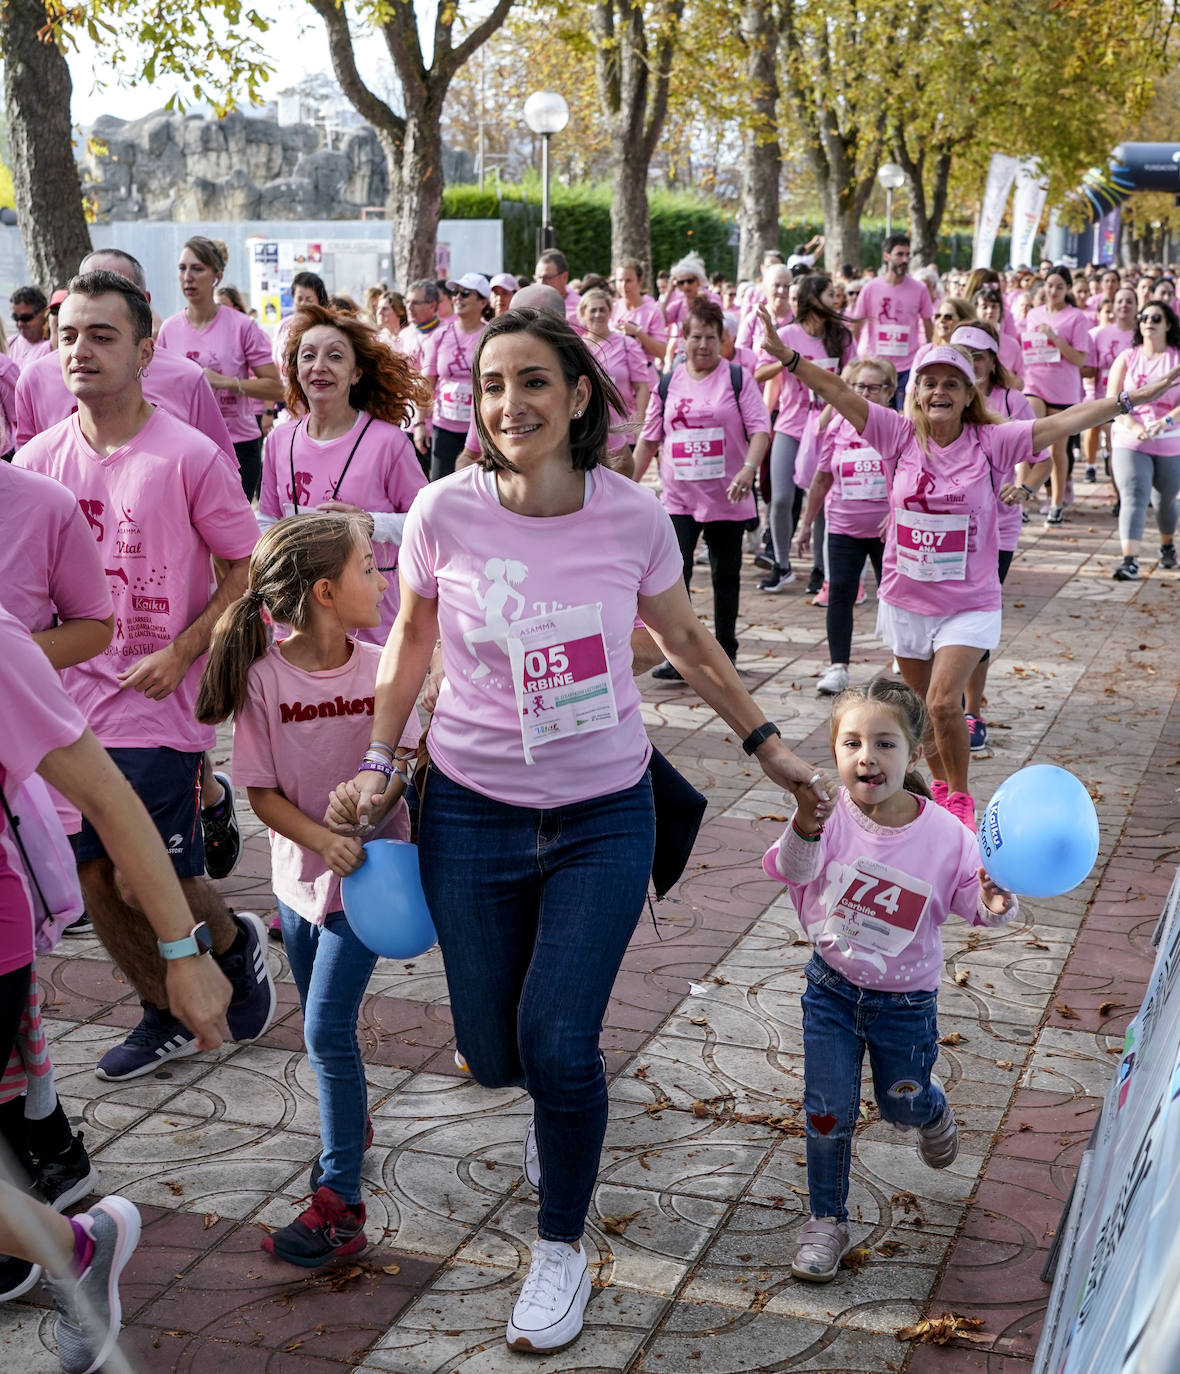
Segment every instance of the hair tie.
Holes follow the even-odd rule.
[[[244,595],[244,599],[252,606],[260,608],[264,605],[265,601],[263,594],[256,589],[250,587]]]

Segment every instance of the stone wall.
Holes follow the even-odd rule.
[[[384,205],[389,190],[386,159],[373,129],[366,124],[345,135],[336,149],[326,147],[320,130],[308,124],[280,125],[274,121],[233,113],[222,119],[158,112],[130,122],[111,115],[99,117],[90,132],[106,151],[86,151],[82,161],[84,187],[100,220],[115,221],[150,219],[192,222],[249,219],[359,219],[364,208]],[[471,180],[471,156],[447,149],[443,169],[448,181]]]

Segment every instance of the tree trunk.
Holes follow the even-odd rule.
[[[777,130],[778,81],[776,64],[778,35],[769,0],[745,0],[741,20],[742,36],[747,45],[746,71],[752,112],[744,136],[738,223],[740,232],[738,278],[752,280],[759,276],[763,254],[779,246],[779,220],[781,153]]]
[[[867,196],[862,200],[846,195],[847,186],[836,180],[830,180],[820,185],[821,204],[823,208],[825,241],[824,260],[828,271],[836,273],[842,264],[851,263],[858,271],[862,270],[860,238],[860,218]]]
[[[651,279],[651,262],[650,214],[647,196],[648,158],[633,144],[625,144],[620,148],[612,138],[611,263],[615,264],[625,257],[634,257],[644,266],[645,280]]]
[[[74,157],[70,114],[72,85],[66,60],[55,44],[42,42],[37,33],[48,21],[42,0],[6,0],[0,21],[9,145],[17,213],[27,264],[29,282],[39,284],[47,293],[74,275],[82,258],[92,250],[83,208],[80,178]]]
[[[393,226],[394,278],[404,291],[416,279],[435,279],[435,246],[442,199],[442,140],[439,117],[431,112],[415,110],[406,118],[404,137],[397,161],[386,151],[391,172],[387,214]]]
[[[928,148],[924,148],[916,158],[911,156],[902,131],[897,129],[894,136],[893,154],[896,161],[907,172],[906,197],[908,208],[913,267],[936,265],[938,237],[946,207],[952,159],[951,147],[940,147],[935,154],[929,196],[925,184]]]

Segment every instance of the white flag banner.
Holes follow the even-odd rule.
[[[1006,155],[994,154],[991,159],[986,180],[981,211],[973,248],[972,265],[976,267],[990,267],[997,234],[1003,215],[1008,196],[1020,164],[1018,159]]]
[[[1047,196],[1048,180],[1041,172],[1038,163],[1034,159],[1021,162],[1016,174],[1012,213],[1012,230],[1010,256],[1010,267],[1032,265],[1034,242]]]

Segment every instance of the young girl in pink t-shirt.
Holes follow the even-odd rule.
[[[305,1040],[317,1081],[323,1150],[311,1173],[312,1203],[297,1220],[263,1239],[264,1250],[307,1269],[365,1248],[365,1210],[359,1186],[363,1152],[371,1142],[365,1076],[356,1034],[357,1013],[377,958],[354,935],[341,908],[340,879],[365,862],[360,840],[333,834],[321,822],[342,761],[366,755],[380,649],[352,638],[351,627],[378,623],[386,583],[374,560],[369,516],[313,512],[281,519],[263,534],[251,559],[248,592],[225,612],[216,628],[194,713],[207,724],[234,716],[233,781],[246,785],[252,809],[270,829],[273,881],[285,946],[301,1002]],[[399,800],[379,832],[386,838],[409,838],[406,804]],[[282,644],[270,644],[263,611],[292,630]],[[389,794],[400,798],[406,777],[394,771]],[[411,731],[402,738],[412,751],[417,736]]]
[[[810,1283],[831,1281],[851,1244],[847,1208],[852,1140],[859,1110],[862,1060],[867,1047],[880,1117],[903,1129],[917,1128],[919,1156],[932,1168],[947,1168],[958,1154],[958,1126],[941,1084],[931,1072],[939,1051],[936,1000],[942,965],[941,925],[951,912],[976,925],[997,926],[1014,920],[1019,904],[980,869],[974,836],[932,800],[925,782],[912,770],[921,753],[927,713],[921,698],[909,687],[880,678],[838,696],[831,716],[831,738],[841,785],[831,804],[801,797],[793,819],[762,860],[767,875],[785,882],[814,953],[807,967],[803,1006],[805,1124],[810,1218],[802,1229],[791,1273]]]

